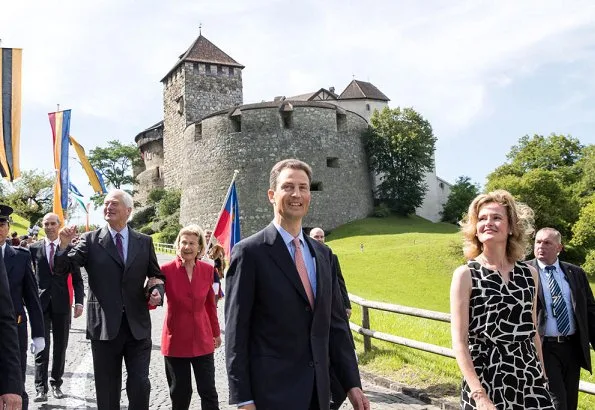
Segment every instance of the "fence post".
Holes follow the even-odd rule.
[[[365,330],[366,329],[370,330],[369,307],[361,305],[362,311],[362,326]],[[371,341],[371,337],[366,335],[363,335],[364,343],[364,352],[366,353],[371,351],[372,347]]]

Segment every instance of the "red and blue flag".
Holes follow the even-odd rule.
[[[234,245],[240,241],[240,221],[239,216],[240,212],[235,181],[231,184],[227,193],[226,200],[222,210],[220,214],[213,232],[213,236],[217,239],[218,243],[224,248],[226,256],[229,259]]]

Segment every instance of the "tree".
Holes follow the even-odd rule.
[[[590,203],[583,207],[578,220],[572,228],[573,234],[571,245],[579,247],[583,249],[586,255],[586,259],[583,265],[584,270],[592,275],[595,274],[595,197],[593,197]]]
[[[381,202],[385,202],[394,211],[401,215],[406,215],[414,213],[416,208],[422,205],[427,188],[424,180],[426,172],[433,171],[435,145],[436,141],[430,123],[412,108],[400,108],[390,109],[386,106],[381,112],[375,111],[370,120],[371,126],[364,136],[364,141],[369,160],[370,169],[377,174],[380,182],[376,190],[377,197]]]
[[[31,226],[38,223],[41,218],[47,213],[52,211],[53,189],[54,178],[51,174],[36,170],[28,170],[22,172],[21,177],[14,181],[10,186],[6,181],[3,190],[6,204],[12,207],[16,213],[30,222]]]
[[[467,210],[471,202],[479,193],[479,185],[476,183],[472,183],[470,177],[464,176],[460,176],[451,188],[450,193],[441,213],[443,222],[456,223],[462,219],[463,215]]]
[[[512,175],[496,176],[492,175],[488,176],[487,190],[504,189],[514,195],[517,200],[525,203],[532,208],[535,214],[535,225],[538,229],[546,226],[558,229],[565,237],[569,237],[572,226],[578,217],[579,206],[576,198],[572,195],[571,188],[564,183],[564,177],[557,171],[550,171],[538,168],[529,171],[521,176]]]
[[[106,185],[117,189],[121,189],[125,186],[130,186],[136,182],[132,171],[134,166],[138,165],[142,160],[139,153],[138,147],[134,144],[123,144],[116,140],[110,140],[107,147],[97,147],[91,150],[88,157],[91,164],[95,169],[101,172],[104,177]],[[97,206],[102,204],[105,195],[101,194],[91,197]]]

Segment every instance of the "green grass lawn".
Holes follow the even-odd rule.
[[[417,217],[403,218],[392,217],[388,218],[369,218],[344,225],[327,235],[327,242],[339,258],[349,292],[366,299],[444,312],[449,312],[449,290],[452,271],[464,261],[461,250],[462,239],[456,226],[443,223],[432,223]],[[390,378],[408,385],[423,388],[439,396],[448,395],[458,397],[460,385],[462,379],[455,360],[378,340],[372,339],[373,351],[368,353],[363,353],[363,337],[355,335],[356,345],[361,364],[364,369]],[[449,324],[385,312],[370,310],[371,329],[451,348],[450,329]],[[595,397],[581,394],[580,409],[595,408]],[[361,324],[361,309],[353,304],[352,322]],[[582,380],[595,383],[595,378],[583,371]],[[594,365],[595,357],[592,353]]]

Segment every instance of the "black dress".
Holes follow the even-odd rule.
[[[532,316],[532,310],[536,289],[532,274],[527,265],[521,262],[516,262],[506,285],[499,272],[490,270],[482,266],[476,261],[472,260],[467,265],[471,271],[472,281],[472,288],[469,311],[469,350],[477,374],[490,399],[498,409],[512,409],[516,410],[533,409],[554,409],[533,341],[536,332]],[[470,396],[469,386],[463,381],[461,400],[461,409],[476,409],[474,400]]]

